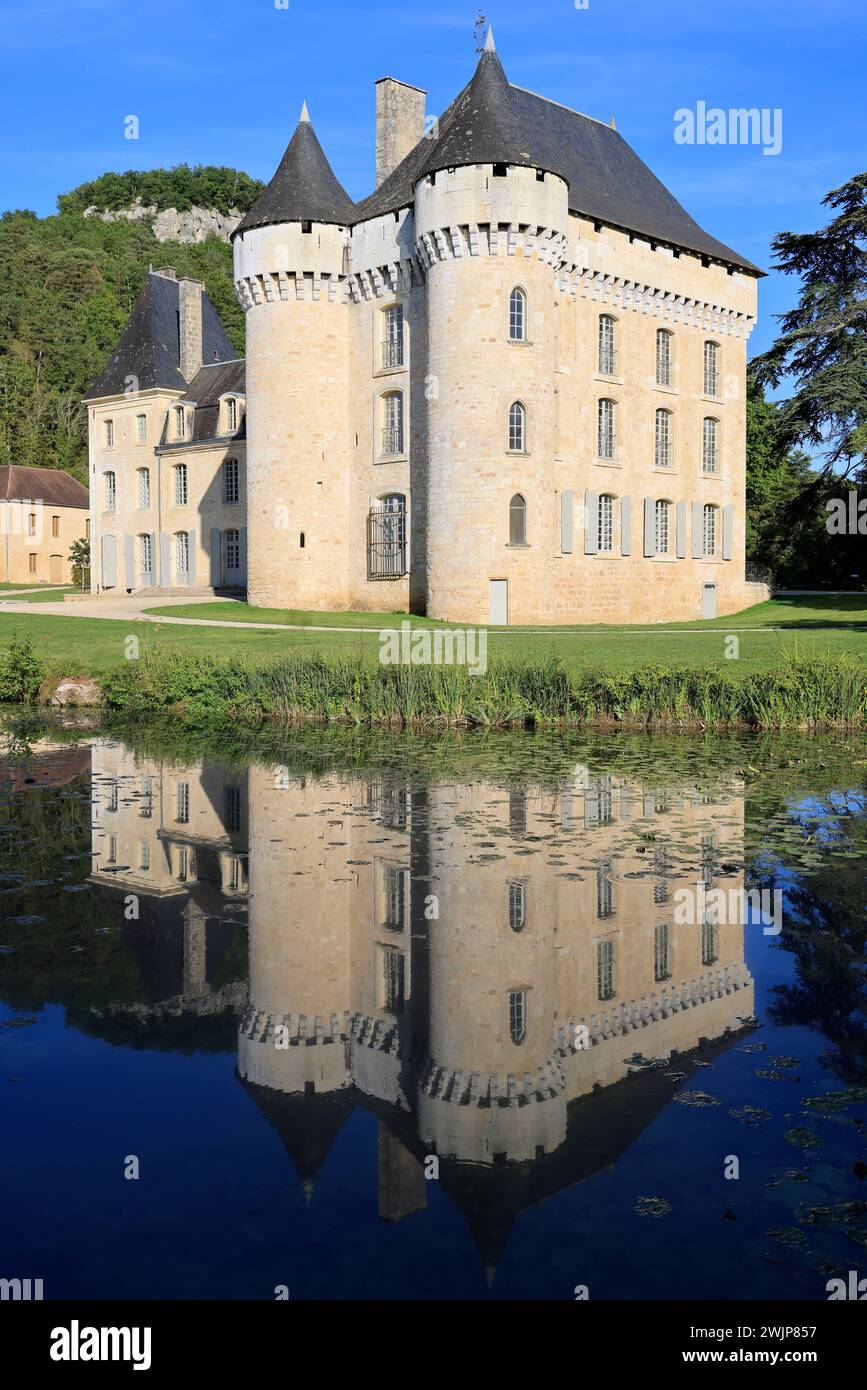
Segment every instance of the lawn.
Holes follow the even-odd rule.
[[[811,597],[773,600],[728,619],[645,628],[593,627],[540,630],[491,629],[488,647],[489,661],[502,657],[524,661],[558,655],[569,670],[594,667],[621,671],[652,663],[726,667],[740,674],[771,668],[785,652],[807,655],[853,653],[867,660],[867,596]],[[254,658],[275,656],[298,650],[327,654],[364,654],[374,660],[379,650],[378,628],[399,626],[406,614],[302,614],[308,624],[368,626],[375,631],[315,631],[309,626],[282,631],[246,628],[218,629],[189,623],[167,624],[16,612],[0,614],[0,644],[5,644],[13,632],[30,637],[38,653],[70,674],[96,674],[123,660],[128,636],[158,648],[176,647],[222,655],[237,651]],[[251,609],[230,600],[161,610],[166,616],[219,617],[237,621],[281,621],[280,611]],[[728,636],[737,636],[738,659],[726,657]]]

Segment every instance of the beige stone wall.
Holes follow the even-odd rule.
[[[87,509],[53,506],[38,498],[30,501],[0,501],[0,580],[24,585],[39,584],[71,583],[73,576],[69,553],[74,542],[86,538],[88,517]]]

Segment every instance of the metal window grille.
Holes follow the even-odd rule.
[[[404,453],[403,406],[403,395],[399,392],[391,392],[384,397],[384,423],[382,433],[382,455],[387,456]]]
[[[520,1045],[525,1042],[527,1034],[526,990],[514,990],[509,992],[509,1029],[512,1042],[516,1045]]]
[[[615,331],[615,320],[609,315],[601,315],[599,321],[599,335],[598,368],[599,372],[608,375],[614,375],[616,364]]]
[[[597,454],[600,459],[613,460],[614,456],[614,401],[603,399],[598,402],[597,433]]]
[[[402,305],[394,305],[384,310],[384,335],[382,343],[382,368],[397,368],[403,366],[404,360],[404,314]]]
[[[614,943],[611,939],[597,943],[597,997],[600,1001],[611,1000],[614,996]]]
[[[671,383],[672,356],[671,347],[671,334],[665,330],[659,329],[656,335],[656,381],[658,385],[669,387]]]
[[[383,499],[370,509],[367,518],[367,563],[368,579],[375,580],[395,579],[407,574],[406,511],[405,497],[395,494]]]
[[[391,829],[402,830],[407,827],[409,815],[409,794],[405,786],[378,778],[369,783],[367,791],[368,806],[372,817]]]
[[[670,446],[671,442],[670,413],[663,409],[658,409],[655,415],[655,466],[666,468],[670,466],[671,456]]]

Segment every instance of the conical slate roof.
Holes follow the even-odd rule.
[[[238,226],[233,236],[257,227],[284,222],[311,221],[347,226],[353,221],[354,204],[335,176],[310,122],[305,104],[298,126],[271,181]]]

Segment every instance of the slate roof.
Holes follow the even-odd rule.
[[[233,236],[253,228],[290,221],[309,221],[346,226],[353,220],[354,203],[335,176],[309,120],[305,106],[297,128],[271,181],[240,223]]]
[[[354,205],[337,180],[309,123],[303,118],[271,182],[236,231],[272,223],[305,219],[350,226],[412,205],[415,184],[426,175],[461,166],[499,163],[536,168],[559,175],[568,183],[570,211],[674,247],[692,251],[760,275],[761,271],[738,253],[705,232],[656,177],[613,127],[509,83],[492,42],[481,56],[472,79],[439,120],[436,138],[424,137],[374,193]]]
[[[203,366],[186,388],[183,399],[195,404],[192,432],[187,439],[162,446],[170,450],[182,450],[191,444],[227,437],[219,433],[220,397],[231,393],[243,396],[245,392],[245,359],[236,359],[229,362],[214,363]],[[238,430],[231,438],[240,440],[246,438],[246,414],[244,414]]]
[[[0,500],[41,501],[48,506],[89,509],[89,490],[70,475],[62,470],[14,465],[5,465],[0,468]]]
[[[180,373],[179,316],[179,285],[177,280],[151,271],[111,359],[84,399],[89,400],[124,393],[129,376],[137,378],[139,390],[161,387],[185,391],[188,384]],[[202,349],[204,363],[234,359],[236,353],[208,296],[202,292]]]

